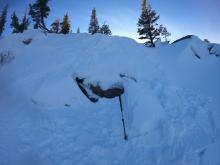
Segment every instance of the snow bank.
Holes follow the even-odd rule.
[[[157,51],[159,55],[158,57],[161,62],[161,66],[166,73],[166,78],[169,79],[172,84],[176,86],[180,86],[187,89],[191,90],[201,95],[205,96],[209,96],[213,98],[218,102],[220,102],[220,93],[219,91],[220,77],[218,76],[220,68],[219,61],[218,57],[210,55],[208,48],[210,47],[205,43],[197,37],[193,36],[189,39],[183,40],[174,44],[169,45],[166,47],[162,47],[159,49]]]
[[[28,31],[22,34],[15,34],[0,40],[0,52],[9,51],[15,55],[15,59],[0,68],[0,164],[15,165],[24,165],[35,164],[39,165],[100,164],[130,164],[134,165],[149,164],[168,165],[172,164],[219,165],[219,159],[217,155],[219,151],[220,134],[219,79],[220,60],[215,56],[210,56],[207,44],[196,37],[170,45],[164,45],[155,49],[149,49],[129,38],[99,35],[77,34],[64,35],[46,34],[39,31]],[[121,83],[124,87],[125,92],[122,97],[128,141],[124,141],[118,98],[110,99],[100,99],[98,103],[92,103],[81,92],[74,80],[75,75],[86,78],[85,82],[98,84],[105,90],[113,84]],[[29,45],[23,44],[24,40],[32,39]]]
[[[218,44],[210,44],[208,45],[210,50],[210,54],[214,54],[215,56],[220,57],[220,45]]]

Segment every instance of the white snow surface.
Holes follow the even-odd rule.
[[[122,165],[220,165],[220,139],[220,59],[209,54],[207,45],[197,37],[179,42],[175,44],[164,45],[153,49],[147,48],[131,39],[122,37],[100,35],[78,34],[63,35],[59,34],[45,34],[39,31],[34,30],[19,34],[15,34],[0,39],[0,52],[9,52],[15,56],[14,60],[4,66],[0,66],[0,165]],[[75,76],[85,77],[87,82],[99,84],[104,90],[116,84],[124,85],[125,92],[122,96],[122,103],[124,110],[125,122],[128,140],[123,140],[123,132],[119,102],[118,98],[110,99],[101,99],[96,103],[90,102],[80,90],[74,80]],[[32,42],[26,46],[22,41],[32,38]],[[128,76],[121,79],[120,74]],[[195,53],[201,58],[195,57]],[[216,48],[220,47],[216,44]]]

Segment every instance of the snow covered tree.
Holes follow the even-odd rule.
[[[61,29],[60,25],[61,26],[60,20],[58,19],[56,19],[51,25],[51,32],[55,33],[59,33]]]
[[[31,19],[35,22],[34,27],[36,29],[37,29],[42,26],[45,27],[46,27],[45,25],[45,21],[44,19],[48,17],[50,10],[49,6],[48,5],[49,0],[38,0],[33,4],[29,4],[29,15],[33,18]]]
[[[96,10],[95,7],[92,11],[90,22],[88,30],[88,33],[93,34],[91,35],[98,33],[99,33],[99,27],[98,20],[96,14]]]
[[[13,29],[12,33],[22,33],[26,30],[28,29],[30,23],[28,18],[27,17],[25,13],[22,19],[21,23],[19,23],[19,19],[14,11],[11,17],[11,24],[10,24]]]
[[[64,21],[60,24],[62,24],[61,33],[66,34],[70,33],[70,27],[71,27],[68,14],[65,14],[63,20]]]
[[[107,35],[111,35],[112,33],[109,27],[109,24],[108,26],[105,22],[100,29],[100,33],[103,34]]]
[[[160,33],[161,33],[160,29],[158,26],[157,22],[159,18],[159,16],[151,7],[147,2],[146,0],[142,0],[142,12],[138,22],[138,32],[140,36],[139,40],[140,39],[144,39],[146,40],[145,45],[151,47],[155,47],[155,46],[154,42],[160,37]]]
[[[164,41],[168,41],[168,39],[167,39],[171,34],[171,33],[167,31],[167,28],[162,26],[161,24],[159,28],[160,30],[161,36],[166,40]]]
[[[8,5],[6,5],[3,9],[2,13],[0,15],[0,36],[1,36],[5,28],[6,18],[7,17]]]
[[[80,33],[80,27],[77,28],[77,33]]]

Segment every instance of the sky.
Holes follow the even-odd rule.
[[[58,18],[62,19],[64,14],[66,13],[70,16],[72,32],[76,32],[78,25],[82,32],[87,32],[91,13],[91,10],[96,7],[98,20],[100,25],[105,22],[109,25],[113,35],[125,36],[133,38],[138,41],[137,26],[137,22],[141,12],[141,0],[50,0],[49,4],[51,9],[49,16],[46,22],[48,26],[56,19]],[[160,16],[158,23],[166,26],[171,35],[170,40],[172,41],[189,34],[193,34],[198,36],[202,39],[206,38],[212,42],[220,43],[220,0],[149,0],[149,2],[152,7]],[[9,14],[10,16],[14,10],[22,18],[23,13],[28,10],[28,4],[36,0],[0,0],[0,10],[2,9],[4,4],[9,3]],[[9,20],[5,34],[7,34],[12,31],[9,27]]]

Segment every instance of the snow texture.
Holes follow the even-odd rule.
[[[15,56],[14,60],[0,68],[0,165],[68,165],[72,164],[83,165],[95,165],[99,164],[122,165],[220,165],[219,155],[220,151],[220,79],[219,75],[220,67],[220,61],[218,57],[210,55],[208,45],[195,36],[190,39],[184,40],[174,44],[165,45],[152,49],[147,48],[131,39],[122,37],[101,35],[77,34],[64,35],[60,34],[45,34],[39,31],[28,31],[22,34],[14,34],[0,40],[0,52],[10,52]],[[74,80],[76,75],[86,78],[85,81],[99,84],[104,90],[115,84],[123,84],[125,92],[122,96],[122,102],[124,110],[126,130],[128,134],[128,141],[123,140],[123,133],[119,102],[118,98],[110,99],[101,99],[96,103],[90,102],[80,90]],[[31,38],[32,42],[26,46],[23,41]],[[121,78],[120,74],[127,75]],[[220,47],[217,43],[216,49]]]

